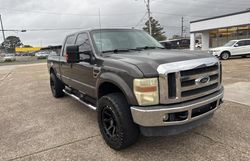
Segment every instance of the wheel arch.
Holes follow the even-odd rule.
[[[52,74],[52,73],[55,74],[56,78],[57,76],[57,71],[52,65],[49,69],[49,73]]]
[[[111,73],[105,73],[101,75],[97,82],[96,88],[97,86],[96,95],[98,99],[104,95],[111,93],[117,92],[121,92],[125,97],[128,103],[128,104],[132,105],[137,104],[137,101],[133,93],[132,88],[133,87],[129,87],[129,86],[122,78],[115,74]]]
[[[223,51],[222,51],[220,55],[223,53],[227,52],[228,54],[229,52],[229,56],[231,56],[231,52],[229,50],[225,50]]]

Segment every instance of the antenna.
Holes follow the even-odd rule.
[[[102,32],[101,19],[101,11],[99,7],[99,25],[100,33],[99,31],[100,36],[101,50],[101,54],[102,52]]]

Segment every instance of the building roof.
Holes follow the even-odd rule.
[[[220,18],[230,16],[236,15],[244,13],[250,12],[250,9],[248,9],[243,11],[232,13],[222,15],[209,18],[202,19],[198,20],[192,21],[189,23],[194,23],[208,20]]]

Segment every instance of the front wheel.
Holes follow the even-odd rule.
[[[230,55],[229,52],[225,52],[221,53],[221,56],[220,56],[222,60],[226,60],[229,59]]]
[[[128,147],[136,142],[139,136],[139,129],[138,127],[133,121],[131,113],[130,108],[124,96],[120,93],[113,93],[102,97],[99,101],[98,104],[98,122],[100,130],[100,131],[106,143],[112,148],[116,150],[120,150]]]

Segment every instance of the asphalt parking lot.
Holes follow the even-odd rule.
[[[49,76],[47,70],[46,64],[21,65],[13,66],[4,66],[0,67],[0,160],[62,160],[151,160],[165,160],[172,161],[177,160],[188,161],[192,160],[199,161],[211,160],[215,161],[219,160],[246,161],[250,161],[250,97],[249,93],[250,83],[250,58],[232,59],[227,61],[223,61],[223,81],[226,90],[225,97],[225,101],[221,108],[216,112],[213,119],[206,124],[198,128],[176,136],[164,137],[140,137],[139,141],[133,146],[122,151],[115,151],[109,148],[104,142],[100,135],[97,123],[96,113],[86,108],[82,105],[69,97],[65,97],[61,99],[53,99],[49,86]]]

